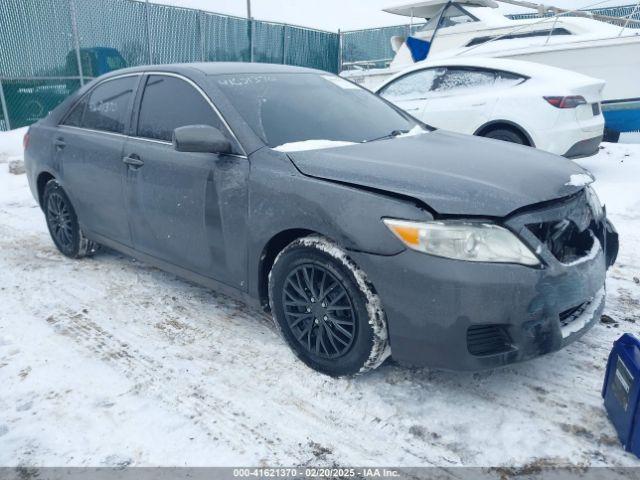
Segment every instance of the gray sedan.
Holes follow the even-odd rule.
[[[31,190],[42,208],[54,243],[63,254],[74,259],[95,253],[102,244],[270,311],[286,342],[305,364],[332,376],[352,375],[378,366],[390,355],[402,363],[456,369],[478,369],[498,366],[555,351],[584,334],[596,321],[604,306],[605,272],[617,256],[617,235],[590,184],[590,174],[566,159],[517,145],[434,130],[371,93],[337,76],[308,69],[262,64],[210,63],[128,68],[95,79],[30,128],[25,138],[25,159]]]

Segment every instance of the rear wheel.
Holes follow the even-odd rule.
[[[43,208],[49,232],[54,243],[60,252],[66,256],[72,258],[80,258],[93,253],[97,250],[98,245],[87,239],[82,232],[79,226],[76,214],[67,195],[55,180],[50,180],[45,186],[43,197]]]
[[[488,138],[509,142],[523,145],[527,145],[528,143],[524,136],[513,130],[505,128],[497,128],[484,132],[481,136]]]
[[[294,241],[277,256],[269,276],[269,299],[274,319],[285,340],[300,359],[314,370],[333,376],[344,376],[353,375],[375,368],[382,363],[389,353],[388,349],[386,319],[379,298],[364,274],[336,244],[320,236],[310,236]]]
[[[619,141],[621,133],[617,131],[611,130],[607,128],[604,129],[603,140],[604,142],[617,143]]]

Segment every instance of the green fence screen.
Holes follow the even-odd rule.
[[[0,0],[0,94],[3,100],[0,110],[0,129],[17,128],[31,123],[44,116],[67,96],[93,77],[125,66],[200,61],[253,61],[305,66],[338,73],[340,40],[338,34],[270,22],[255,21],[196,10],[132,0]]]

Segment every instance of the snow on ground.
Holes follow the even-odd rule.
[[[640,188],[640,145],[606,145],[598,156],[579,162],[594,171],[596,186],[622,236],[619,263],[609,272],[607,323],[601,323],[578,342],[561,351],[530,362],[482,373],[455,373],[424,369],[407,369],[388,362],[374,372],[352,379],[334,380],[311,371],[292,355],[267,317],[224,296],[192,284],[109,250],[78,262],[58,254],[48,236],[42,214],[29,193],[25,176],[8,175],[6,163],[0,167],[0,465],[76,466],[133,465],[349,465],[528,466],[558,464],[639,466],[639,460],[623,451],[604,412],[600,392],[606,359],[613,341],[624,331],[640,334],[640,285],[633,280],[640,275]]]

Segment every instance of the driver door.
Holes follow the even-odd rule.
[[[174,128],[189,125],[209,125],[225,131],[225,126],[205,95],[192,81],[176,75],[154,74],[145,78],[145,87],[140,99],[134,134],[125,144],[123,160],[127,166],[126,189],[133,243],[136,250],[177,266],[231,285],[239,286],[245,277],[243,259],[246,237],[247,183],[249,168],[248,159],[242,155],[177,152],[171,142]],[[232,144],[239,148],[232,138]]]

